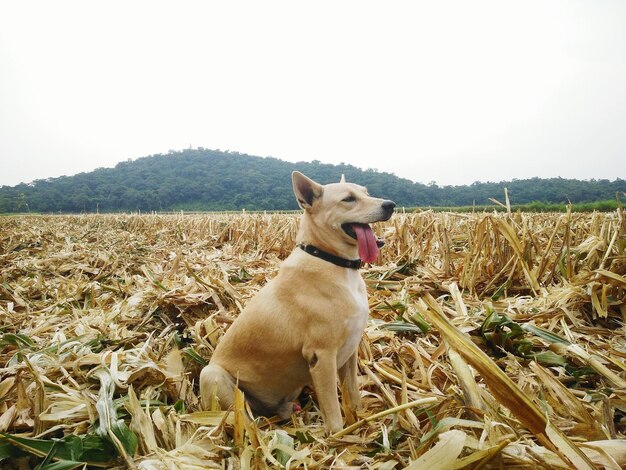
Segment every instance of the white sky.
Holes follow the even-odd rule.
[[[0,0],[0,186],[116,165],[119,161],[193,146],[236,151],[292,161],[319,160],[387,171],[424,183],[457,184],[531,177],[626,178],[626,2],[621,0],[505,1],[252,1],[20,1]]]

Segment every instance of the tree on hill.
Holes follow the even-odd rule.
[[[367,186],[370,194],[394,200],[398,205],[408,207],[449,206],[487,204],[490,197],[501,198],[506,186],[513,202],[520,204],[538,201],[544,203],[586,202],[614,198],[616,191],[626,192],[626,183],[623,179],[581,181],[558,178],[546,179],[536,178],[495,183],[474,183],[468,186],[448,186],[440,187],[435,184],[424,185],[388,173],[362,169],[343,163],[338,165],[324,164],[318,161],[291,163],[270,157],[264,158],[237,153],[199,148],[160,154],[119,163],[113,168],[100,168],[91,172],[36,181],[11,187],[0,187],[0,213],[25,212],[90,212],[208,210],[290,210],[298,208],[291,187],[291,171],[299,170],[321,183],[337,182],[342,173],[350,181]]]

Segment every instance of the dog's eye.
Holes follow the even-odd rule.
[[[356,201],[356,198],[353,196],[349,196],[345,198],[341,201],[344,202],[351,203]]]

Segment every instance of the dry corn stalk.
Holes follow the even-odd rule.
[[[626,343],[622,325],[626,315],[626,228],[621,210],[610,214],[436,214],[428,211],[397,215],[388,223],[375,229],[388,240],[377,265],[365,268],[372,317],[360,348],[362,408],[337,438],[326,438],[314,399],[304,398],[304,410],[285,423],[265,419],[247,420],[240,402],[236,410],[199,411],[196,377],[217,342],[245,304],[274,273],[294,246],[298,220],[296,214],[116,215],[0,217],[0,431],[7,433],[0,447],[25,466],[50,454],[53,435],[58,439],[53,459],[68,460],[70,443],[96,442],[113,460],[89,464],[168,468],[359,467],[398,468],[435,458],[447,438],[458,443],[450,468],[567,466],[560,453],[579,465],[624,465]],[[421,315],[442,312],[457,330],[476,336],[490,309],[542,335],[525,340],[536,349],[552,353],[559,363],[539,366],[526,358],[480,344],[515,386],[538,401],[539,413],[505,387],[500,376],[482,373],[470,359],[465,346],[446,355],[442,339],[446,328],[427,328]],[[74,458],[87,462],[91,456],[74,454]],[[97,421],[103,426],[101,436],[94,431]]]

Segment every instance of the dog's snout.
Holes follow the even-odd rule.
[[[394,208],[396,207],[396,203],[390,200],[387,200],[382,203],[382,207],[385,212],[389,213],[393,212]]]

